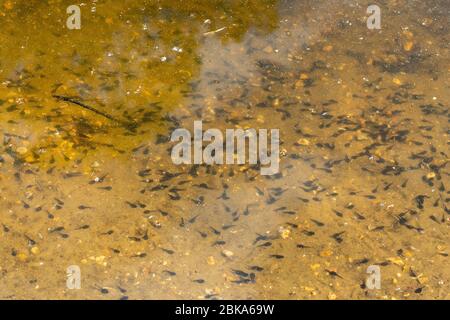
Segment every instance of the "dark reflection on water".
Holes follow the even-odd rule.
[[[36,134],[45,136],[42,126],[36,127],[36,123],[50,123],[65,134],[67,143],[75,144],[75,150],[64,150],[75,154],[81,149],[95,148],[94,143],[111,144],[109,127],[121,122],[136,124],[134,132],[114,133],[116,148],[120,149],[147,139],[153,135],[148,131],[155,131],[167,122],[164,117],[168,110],[178,108],[184,104],[199,75],[203,62],[198,50],[211,38],[224,44],[241,40],[249,29],[257,29],[265,33],[275,29],[278,21],[276,1],[246,1],[245,5],[239,2],[217,1],[182,2],[178,1],[147,1],[142,3],[91,2],[82,7],[82,30],[69,30],[65,28],[66,8],[71,2],[59,2],[51,11],[46,3],[38,2],[11,2],[11,8],[5,12],[1,54],[9,59],[2,63],[2,73],[9,95],[18,98],[21,105],[14,108],[14,116],[21,112],[26,114],[20,120],[33,127]],[[71,104],[64,104],[52,98],[54,94],[73,98],[110,116],[103,117]],[[50,132],[49,141],[45,147],[54,142]],[[112,117],[120,121],[110,121]],[[126,139],[131,133],[132,139]]]

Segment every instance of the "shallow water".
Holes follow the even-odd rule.
[[[368,30],[366,23],[368,1],[121,1],[87,1],[81,8],[81,30],[68,30],[65,26],[67,1],[9,1],[0,1],[0,215],[0,298],[121,299],[449,299],[449,144],[449,5],[447,1],[380,1],[382,29]],[[202,120],[204,129],[253,128],[280,129],[280,174],[262,176],[258,165],[173,165],[170,155],[170,134],[176,127],[192,128],[194,120]],[[368,266],[381,266],[381,288],[376,290],[365,287]],[[66,287],[68,266],[81,267],[81,290]]]

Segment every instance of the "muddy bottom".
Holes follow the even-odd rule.
[[[81,7],[81,28],[72,30],[66,26],[68,1],[4,1],[0,3],[0,299],[449,299],[450,204],[449,191],[449,1],[380,0],[381,29],[368,29],[367,22],[369,1],[278,1],[274,0],[224,1],[88,1]],[[205,129],[280,129],[279,173],[262,176],[260,164],[173,164],[171,134],[177,127],[193,131],[194,121],[201,121]],[[380,286],[373,287],[366,281],[374,270],[379,270]]]

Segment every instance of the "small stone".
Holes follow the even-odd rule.
[[[356,140],[359,141],[363,141],[368,140],[368,136],[364,133],[360,131],[358,131],[356,135]]]
[[[35,246],[30,249],[32,250],[30,250],[32,254],[36,255],[40,253],[40,249],[36,246]]]
[[[106,257],[104,256],[99,256],[95,257],[95,259],[96,263],[100,264],[104,264],[103,263]]]
[[[402,85],[402,81],[398,78],[395,78],[392,80],[394,84],[398,85]]]
[[[408,41],[403,45],[403,49],[406,51],[411,51],[414,46],[414,43],[412,41]]]
[[[433,19],[429,18],[425,18],[421,21],[421,25],[423,26],[427,26],[426,27],[431,25],[433,23]]]
[[[306,139],[302,138],[298,140],[297,143],[299,145],[308,146],[310,145],[310,141]]]
[[[257,122],[262,124],[265,123],[265,119],[263,115],[258,115],[256,120]]]
[[[209,256],[207,259],[208,266],[209,265],[215,265],[216,261],[215,263],[215,258],[213,256]]]
[[[268,46],[262,50],[266,53],[272,53],[273,52],[273,48],[270,46]]]
[[[310,268],[314,271],[318,270],[320,268],[320,264],[316,264],[318,263],[310,265]]]
[[[91,165],[92,168],[96,168],[100,167],[100,164],[96,161],[94,161]]]
[[[280,102],[278,98],[276,98],[272,103],[272,104],[274,107],[278,107],[280,104]]]
[[[404,266],[404,263],[402,259],[397,257],[390,257],[392,258],[388,258],[387,260],[398,266]]]
[[[428,277],[422,275],[422,274],[418,276],[417,275],[417,280],[420,284],[424,285],[425,284],[429,281]]]
[[[431,179],[435,178],[436,174],[433,172],[429,172],[431,173],[428,173],[426,177],[428,178],[426,179]]]
[[[324,249],[326,250],[323,250],[318,254],[322,257],[328,257],[332,255],[333,253],[333,251],[329,249]]]
[[[291,231],[290,229],[282,227],[280,227],[279,230],[278,229],[280,235],[282,239],[286,239],[289,238]]]
[[[25,253],[21,253],[17,254],[17,259],[18,257],[19,261],[24,262],[26,261],[28,257],[27,256]]]
[[[323,51],[327,52],[331,52],[333,50],[333,46],[332,45],[328,45],[323,47]]]
[[[337,297],[335,293],[329,293],[328,295],[328,299],[331,300],[336,300]]]
[[[226,258],[231,258],[234,254],[232,251],[228,250],[223,250],[222,252],[223,256],[228,257]]]
[[[309,75],[305,73],[301,73],[300,75],[300,79],[302,80],[306,80],[309,79]]]
[[[25,162],[30,163],[34,162],[35,160],[35,158],[31,155],[30,155],[25,158]]]
[[[12,2],[13,1],[6,1],[3,5],[6,10],[10,10],[13,9],[14,5]]]
[[[296,88],[300,88],[304,87],[304,81],[302,80],[298,80],[297,82],[296,80],[295,86]]]
[[[27,153],[28,151],[29,150],[25,147],[20,147],[15,151],[21,155],[23,155]]]

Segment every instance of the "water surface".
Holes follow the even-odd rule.
[[[86,1],[82,6],[81,30],[66,29],[68,1],[0,1],[0,243],[0,297],[4,299],[42,298],[85,299],[449,299],[449,136],[449,5],[447,1],[380,1],[382,29],[368,30],[366,23],[368,1],[210,1]],[[194,120],[202,120],[205,128],[280,129],[280,174],[262,177],[258,165],[175,166],[171,161],[169,136],[176,127],[192,128]],[[81,267],[82,289],[72,291],[66,287],[66,269],[73,264]],[[369,265],[381,266],[382,288],[374,291],[364,286]]]

